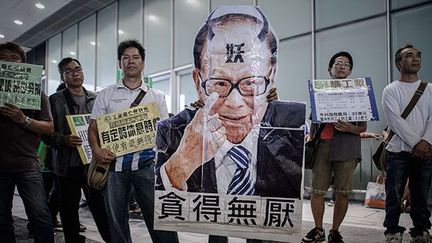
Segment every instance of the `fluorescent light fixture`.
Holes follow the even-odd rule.
[[[188,3],[193,6],[198,6],[199,4],[200,3],[196,0],[187,0]]]
[[[157,21],[158,18],[154,15],[149,15],[148,18],[150,21]]]
[[[57,60],[52,59],[51,62],[55,64],[57,64]]]
[[[76,52],[72,51],[70,51],[69,54],[73,56],[77,55],[76,54]]]
[[[95,47],[96,43],[95,41],[91,41],[90,43],[93,47],[94,45]]]
[[[0,38],[5,38],[5,36],[6,35],[0,34]]]
[[[40,9],[44,9],[46,7],[44,5],[40,3],[36,3],[35,6]]]
[[[19,20],[14,20],[14,23],[18,25],[23,25],[23,22]]]

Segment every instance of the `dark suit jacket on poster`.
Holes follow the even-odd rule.
[[[302,173],[302,162],[304,138],[304,130],[300,129],[295,130],[279,129],[275,129],[278,127],[299,128],[305,124],[305,103],[274,101],[269,103],[265,114],[261,123],[261,128],[259,132],[257,159],[257,178],[255,186],[255,195],[271,197],[300,198]],[[165,190],[160,177],[160,168],[178,148],[186,126],[193,118],[197,110],[185,109],[177,115],[158,123],[156,142],[158,152],[156,164],[156,190]],[[187,181],[188,192],[200,192],[217,193],[217,183],[214,159],[204,164],[203,188],[201,188],[201,166],[196,170]]]

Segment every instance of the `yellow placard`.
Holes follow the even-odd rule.
[[[83,141],[81,146],[77,146],[78,151],[83,164],[87,164],[90,163],[92,156],[92,152],[89,144],[88,137],[88,130],[90,119],[91,114],[80,114],[76,115],[66,115],[66,118],[70,129],[72,134],[75,135],[79,136],[82,140]]]
[[[100,143],[101,147],[110,150],[117,156],[119,156],[155,147],[156,124],[160,119],[160,113],[156,103],[151,103],[108,114],[97,118],[97,123]]]

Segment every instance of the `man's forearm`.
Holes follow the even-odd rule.
[[[100,149],[99,142],[98,134],[98,130],[96,120],[91,120],[89,126],[88,130],[88,134],[89,144],[93,152],[94,150]]]
[[[42,121],[29,118],[30,120],[28,126],[25,128],[35,133],[42,135],[51,135],[54,131],[54,125],[52,121]]]

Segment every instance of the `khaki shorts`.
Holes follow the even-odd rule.
[[[311,193],[319,195],[324,195],[332,183],[332,177],[334,177],[333,186],[336,193],[344,194],[346,195],[352,192],[352,184],[354,171],[358,162],[354,160],[350,161],[329,161],[330,153],[330,141],[320,141],[319,147],[317,153],[316,158],[312,172],[312,188]]]

